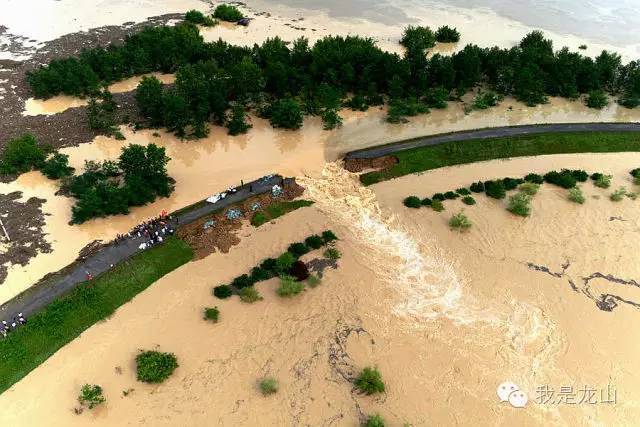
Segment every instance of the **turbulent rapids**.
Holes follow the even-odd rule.
[[[463,284],[452,266],[440,252],[434,242],[418,241],[405,230],[393,215],[385,216],[377,203],[374,192],[358,183],[357,176],[346,171],[338,163],[330,163],[325,166],[320,179],[306,177],[299,180],[306,189],[306,196],[314,200],[318,208],[337,222],[345,225],[363,247],[362,253],[366,254],[368,266],[401,294],[401,300],[393,307],[396,314],[410,317],[416,320],[433,319],[444,316],[457,323],[464,324],[476,321],[496,321],[496,317],[484,310],[477,309],[471,297],[464,294]]]

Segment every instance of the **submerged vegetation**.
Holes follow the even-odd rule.
[[[462,211],[456,214],[451,217],[449,221],[449,225],[453,230],[462,231],[466,231],[472,227],[472,223],[466,215]]]
[[[369,395],[377,393],[381,393],[385,391],[385,386],[380,373],[377,368],[365,367],[360,373],[356,379],[355,378],[354,384],[359,391],[365,394]]]
[[[259,383],[259,388],[263,395],[268,395],[276,393],[278,390],[278,383],[276,379],[272,377],[266,377],[262,379],[261,379]]]
[[[155,351],[142,351],[135,357],[136,365],[137,379],[140,381],[150,383],[160,383],[166,380],[178,366],[177,357],[172,353],[166,353]]]
[[[160,278],[189,261],[193,258],[193,252],[184,241],[171,237],[166,239],[165,243],[135,255],[131,258],[92,280],[91,286],[81,285],[66,295],[50,304],[39,312],[31,316],[28,324],[18,329],[0,342],[0,394],[27,374],[63,346],[70,342],[95,323],[112,315],[118,307],[127,302]]]
[[[102,386],[96,385],[84,384],[81,388],[80,393],[78,397],[78,402],[83,406],[87,406],[90,410],[106,401],[106,400],[103,394]]]
[[[589,105],[599,108],[607,94],[618,97],[618,102],[628,108],[640,105],[640,61],[623,65],[619,55],[605,51],[594,59],[564,48],[555,52],[551,41],[538,31],[531,32],[512,48],[483,48],[470,44],[450,56],[426,54],[437,41],[458,41],[458,31],[443,25],[435,33],[427,27],[407,26],[399,42],[406,48],[403,56],[383,51],[372,39],[355,36],[327,36],[310,45],[307,39],[300,38],[289,44],[276,37],[250,47],[233,46],[223,41],[205,42],[193,22],[206,24],[208,18],[196,11],[189,11],[186,22],[171,27],[147,28],[125,39],[122,44],[84,50],[77,58],[57,59],[29,73],[28,81],[36,98],[46,98],[59,94],[90,96],[98,94],[103,85],[131,76],[152,72],[176,72],[175,88],[165,88],[155,82],[141,82],[137,98],[139,107],[151,126],[163,126],[181,136],[203,137],[207,134],[208,123],[232,125],[234,133],[243,131],[238,110],[234,111],[235,120],[227,121],[227,113],[232,105],[240,104],[266,118],[276,127],[296,129],[302,125],[303,114],[320,115],[328,129],[338,126],[340,121],[337,111],[343,104],[353,109],[364,110],[373,105],[388,103],[388,121],[405,122],[405,117],[429,112],[429,108],[444,108],[449,99],[457,99],[466,92],[482,85],[489,89],[474,101],[474,108],[486,108],[496,104],[500,97],[510,95],[529,105],[544,103],[549,95],[575,99],[584,94]],[[213,16],[222,20],[237,21],[243,16],[233,5],[218,5]]]

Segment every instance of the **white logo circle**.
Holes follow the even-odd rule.
[[[513,407],[517,408],[521,408],[525,407],[526,403],[527,403],[528,399],[527,395],[523,392],[519,390],[516,390],[509,395],[509,402]]]
[[[519,390],[519,388],[515,383],[507,381],[500,384],[497,389],[497,394],[501,402],[505,402],[509,400],[509,395],[513,392]]]

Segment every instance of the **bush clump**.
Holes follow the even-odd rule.
[[[601,188],[605,188],[605,189],[610,187],[611,183],[612,176],[610,175],[605,175],[601,174],[595,179],[594,184],[595,186]]]
[[[199,24],[208,27],[214,26],[218,23],[215,20],[208,16],[206,16],[201,12],[197,10],[189,10],[185,15],[185,21],[190,22],[194,24]]]
[[[275,276],[275,273],[272,272],[264,269],[259,266],[252,268],[250,276],[252,282],[256,283],[262,281],[267,280]]]
[[[253,285],[248,287],[242,288],[239,292],[240,300],[247,303],[253,303],[263,299],[257,289]]]
[[[214,287],[213,293],[215,297],[219,298],[220,299],[224,299],[229,298],[232,294],[233,293],[231,287],[227,285],[221,285]]]
[[[459,231],[466,231],[472,227],[472,223],[466,215],[461,211],[450,218],[449,222],[449,226],[453,229]]]
[[[294,277],[298,281],[302,281],[306,280],[309,276],[309,270],[307,266],[303,261],[297,260],[292,266],[289,270],[289,274]]]
[[[324,241],[321,236],[317,235],[313,235],[308,237],[305,239],[305,244],[312,249],[318,249],[324,245]]]
[[[385,427],[385,423],[383,418],[379,415],[378,414],[374,414],[367,417],[366,421],[364,422],[363,427]]]
[[[477,193],[481,193],[485,191],[484,183],[480,181],[479,181],[472,184],[471,183],[470,189],[472,192]]]
[[[568,199],[574,203],[583,204],[586,200],[582,190],[578,187],[577,186],[568,190]]]
[[[299,282],[293,277],[286,275],[280,276],[280,285],[277,290],[277,294],[282,297],[291,297],[298,294],[302,292],[304,288],[304,282]]]
[[[506,190],[504,184],[502,180],[494,181],[490,180],[485,182],[484,185],[486,195],[495,199],[503,199],[506,195]]]
[[[591,108],[600,110],[607,106],[609,102],[606,93],[602,90],[598,89],[592,91],[588,93],[587,97],[585,99],[585,105]]]
[[[429,49],[435,45],[436,38],[433,32],[429,27],[417,26],[412,26],[410,25],[404,29],[403,34],[400,40],[400,44],[406,48],[408,52],[412,54],[424,52],[425,50]]]
[[[445,199],[450,200],[456,199],[457,198],[461,196],[455,192],[451,191],[447,191],[444,195]]]
[[[410,208],[414,208],[416,209],[421,207],[421,201],[419,197],[415,196],[409,196],[404,199],[403,203],[406,207]]]
[[[244,274],[242,275],[237,277],[232,280],[231,285],[233,286],[239,290],[248,287],[252,286],[254,283],[250,276],[248,274]]]
[[[432,196],[432,200],[443,201],[446,199],[444,194],[442,193],[436,193]]]
[[[39,146],[34,136],[30,134],[26,134],[21,137],[13,139],[8,142],[0,160],[0,174],[4,175],[22,173],[41,168],[44,166],[46,155],[46,149],[41,146]]]
[[[541,185],[536,183],[530,182],[525,182],[520,185],[519,188],[520,191],[530,196],[536,195],[539,190],[540,186]]]
[[[551,171],[545,174],[544,177],[545,182],[547,182],[561,187],[567,189],[575,187],[577,180],[571,170],[564,169],[559,172],[555,171]]]
[[[610,195],[610,200],[613,201],[618,202],[622,200],[627,193],[626,189],[623,187],[621,187],[616,190]]]
[[[284,98],[276,101],[271,105],[270,112],[270,121],[272,126],[276,128],[293,129],[291,130],[299,129],[303,123],[303,114],[300,106],[297,101],[291,98]]]
[[[524,181],[532,183],[537,184],[541,184],[545,181],[544,180],[543,176],[534,173],[530,173],[525,176]]]
[[[310,248],[304,243],[298,242],[290,245],[287,250],[297,258],[306,254],[310,252]]]
[[[363,393],[370,395],[376,393],[380,393],[385,391],[385,386],[382,380],[381,375],[377,368],[365,367],[360,373],[356,379],[354,383],[357,388]]]
[[[501,180],[504,186],[506,191],[509,191],[515,189],[519,184],[523,183],[523,179],[507,177]]]
[[[308,277],[307,282],[307,283],[310,287],[314,288],[320,284],[321,283],[321,279],[316,275],[312,274]]]
[[[155,351],[143,351],[136,356],[136,363],[137,379],[140,381],[150,383],[160,383],[167,379],[179,365],[178,364],[176,356],[172,353],[166,353]]]
[[[217,323],[219,319],[219,310],[216,306],[212,308],[205,308],[204,311],[204,318],[205,320],[209,320],[215,323]]]
[[[579,182],[586,182],[589,178],[589,174],[584,170],[571,170],[571,175]]]
[[[464,204],[469,206],[477,204],[476,203],[476,201],[472,196],[468,195],[461,199]]]
[[[441,200],[434,199],[433,201],[432,199],[431,207],[434,211],[439,212],[443,211],[445,209],[443,204]]]
[[[430,206],[432,202],[433,201],[429,198],[427,197],[421,200],[421,205],[424,206]]]
[[[103,394],[103,389],[98,385],[94,385],[84,384],[81,389],[78,399],[80,405],[87,406],[90,410],[106,401],[106,400]]]
[[[232,5],[220,4],[215,8],[213,16],[216,18],[229,22],[236,22],[242,19],[243,15],[238,8]]]
[[[517,193],[509,198],[507,209],[513,214],[525,217],[529,216],[531,209],[530,205],[531,197],[524,193]]]
[[[325,258],[333,260],[337,260],[341,258],[342,256],[341,252],[337,249],[333,247],[330,247],[325,250],[324,254],[323,254]]]
[[[292,266],[297,259],[292,253],[287,251],[279,256],[276,261],[276,270],[280,273],[286,273]]]
[[[466,188],[458,188],[456,191],[456,193],[462,196],[467,196],[471,194],[471,192]]]
[[[322,232],[321,235],[323,239],[325,244],[327,244],[333,241],[334,241],[338,240],[337,236],[330,230],[325,230],[327,231]]]
[[[276,393],[278,390],[278,383],[276,379],[272,377],[266,377],[259,381],[259,388],[263,395],[268,395]]]
[[[438,28],[435,34],[435,37],[438,42],[445,43],[457,43],[460,39],[460,34],[456,28],[450,27],[445,25]]]

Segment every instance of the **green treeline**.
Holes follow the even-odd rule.
[[[137,96],[140,109],[153,126],[165,126],[180,135],[190,132],[196,137],[206,134],[208,121],[223,125],[232,122],[235,134],[247,129],[243,111],[252,108],[261,116],[269,119],[274,126],[294,129],[302,125],[302,114],[317,114],[322,116],[328,129],[340,124],[335,112],[344,105],[361,111],[384,102],[389,102],[389,121],[402,121],[403,117],[428,112],[428,108],[444,108],[449,100],[456,99],[472,88],[483,84],[500,96],[511,95],[529,105],[544,103],[549,95],[573,99],[587,93],[590,106],[601,106],[606,99],[605,93],[617,96],[620,104],[630,108],[640,105],[640,61],[622,65],[620,55],[603,51],[595,60],[564,48],[554,52],[552,42],[536,31],[529,34],[514,48],[482,48],[470,44],[451,56],[436,54],[428,58],[426,54],[436,41],[436,35],[427,27],[408,27],[401,41],[407,50],[403,56],[382,51],[370,38],[327,36],[311,46],[303,37],[289,44],[276,37],[253,47],[233,46],[221,40],[206,44],[193,24],[185,23],[173,27],[149,28],[125,40],[122,45],[85,51],[77,58],[58,60],[29,74],[29,81],[36,96],[45,97],[61,93],[84,95],[94,93],[102,84],[133,75],[152,71],[177,72],[175,88],[165,89],[151,78],[142,83]],[[451,29],[440,31],[439,37],[451,36]],[[234,107],[232,121],[227,116],[228,109]]]

